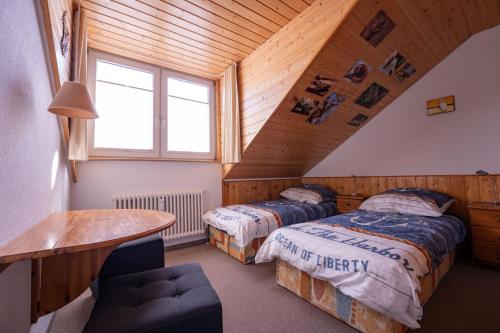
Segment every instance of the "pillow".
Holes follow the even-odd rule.
[[[281,196],[287,199],[314,204],[318,204],[324,201],[329,200],[333,200],[335,197],[335,192],[324,186],[317,184],[303,184],[305,185],[292,187],[285,190],[280,193]]]
[[[398,188],[389,190],[377,195],[373,196],[362,203],[359,209],[371,211],[408,214],[439,217],[445,212],[454,201],[454,199],[447,195],[436,191],[414,188]]]

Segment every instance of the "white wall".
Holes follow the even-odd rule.
[[[80,164],[78,171],[78,183],[72,186],[72,209],[112,208],[111,197],[115,194],[126,193],[172,191],[199,189],[207,191],[205,198],[205,210],[221,205],[221,165],[216,163],[153,161],[91,161]]]
[[[478,168],[494,173],[500,173],[500,45],[500,25],[470,38],[367,124],[309,172],[305,176],[397,175],[473,174]],[[455,95],[456,112],[428,117],[426,113],[426,100],[447,96]]]
[[[46,111],[52,97],[51,85],[42,42],[42,33],[37,16],[34,1],[0,1],[0,144],[0,246],[53,212],[68,209],[69,180],[56,117]],[[12,265],[0,274],[0,332],[12,332],[19,333],[30,332],[30,261]]]

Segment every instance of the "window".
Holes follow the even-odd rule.
[[[93,95],[99,117],[93,121],[89,127],[90,156],[106,156],[132,158],[136,157],[188,159],[215,159],[215,136],[214,81],[203,79],[140,63],[91,50],[89,58],[89,87]]]

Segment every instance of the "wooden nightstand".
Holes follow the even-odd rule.
[[[364,195],[358,194],[354,195],[337,195],[336,198],[337,209],[341,214],[350,212],[351,211],[358,209],[361,204],[364,200],[368,198],[369,197]]]
[[[476,202],[468,205],[469,209],[470,220],[472,235],[473,258],[483,262],[492,264],[498,268],[500,265],[500,204],[495,205],[487,202]]]

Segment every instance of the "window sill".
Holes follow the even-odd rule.
[[[143,157],[118,157],[108,156],[110,157],[102,156],[90,156],[88,161],[147,161],[170,162],[191,162],[206,163],[210,163],[221,164],[221,160],[205,159],[192,159],[184,158],[186,159],[165,158]]]

